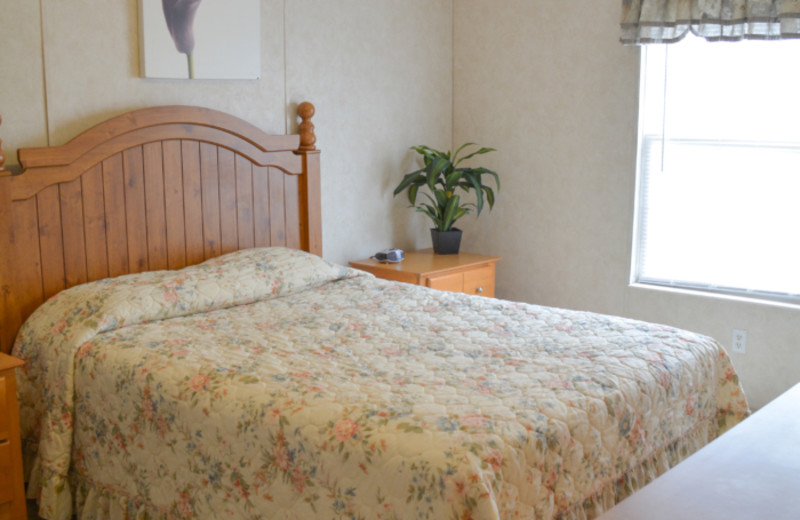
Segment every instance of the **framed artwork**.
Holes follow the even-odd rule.
[[[258,79],[260,75],[260,0],[139,0],[140,55],[142,75],[147,78],[229,79]]]

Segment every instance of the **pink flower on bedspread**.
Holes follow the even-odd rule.
[[[687,416],[692,416],[695,414],[696,410],[695,404],[695,400],[694,396],[690,395],[687,399],[685,405],[685,412]]]
[[[208,332],[208,331],[212,331],[215,329],[217,321],[216,319],[207,319],[197,323],[197,327],[201,330]]]
[[[460,418],[460,422],[462,426],[469,428],[482,428],[487,424],[488,420],[485,416],[478,414],[469,414],[471,415],[466,415]]]
[[[169,425],[162,415],[157,418],[157,431],[159,435],[162,439],[169,433]]]
[[[275,445],[272,454],[275,466],[279,468],[284,473],[288,471],[290,464],[290,460],[288,450],[284,444],[279,442],[279,443]]]
[[[632,426],[629,436],[630,441],[631,445],[635,445],[640,443],[644,436],[644,429],[641,420],[637,417],[636,417]]]
[[[67,324],[65,319],[62,319],[54,323],[52,328],[51,329],[51,334],[55,335],[61,333],[66,328]]]
[[[177,291],[173,290],[174,289],[170,289],[165,291],[163,296],[165,301],[169,303],[176,303],[178,299],[178,296]]]
[[[61,420],[65,427],[70,428],[72,428],[72,414],[68,411],[64,411],[61,416]]]
[[[340,421],[336,424],[334,430],[336,437],[337,441],[343,442],[350,439],[354,437],[358,434],[360,428],[359,424],[349,419]]]
[[[292,472],[291,479],[297,493],[303,493],[306,485],[306,477],[304,473],[301,468],[296,466]]]
[[[484,458],[484,462],[485,462],[491,467],[493,471],[497,472],[500,468],[502,464],[503,455],[499,450],[495,449],[489,452]]]
[[[92,347],[92,342],[86,342],[80,346],[76,354],[76,359],[82,359],[91,353]]]
[[[467,493],[468,485],[463,476],[457,475],[448,475],[444,478],[448,492],[446,500],[451,503],[459,503],[463,501]]]
[[[209,376],[205,374],[198,374],[191,378],[189,382],[189,386],[192,391],[197,392],[205,388],[205,387],[210,380]]]
[[[570,389],[572,385],[569,381],[561,379],[555,379],[542,383],[553,390],[565,390]]]
[[[149,396],[149,392],[146,392],[142,403],[142,414],[147,422],[155,422],[156,418],[156,413],[155,408],[152,401]]]
[[[193,516],[193,513],[191,505],[191,500],[188,492],[184,491],[180,493],[178,502],[177,506],[178,510],[183,517],[187,518]]]

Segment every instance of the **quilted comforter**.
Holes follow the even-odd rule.
[[[30,494],[38,499],[40,515],[49,519],[85,518],[470,519],[592,518],[745,416],[748,408],[736,375],[723,349],[710,338],[667,327],[612,317],[449,293],[381,280],[301,252],[274,248],[239,252],[179,271],[152,272],[99,281],[61,292],[36,311],[20,333],[13,353],[27,360],[19,390]]]

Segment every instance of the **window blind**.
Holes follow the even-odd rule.
[[[736,45],[696,43],[671,45],[668,59],[663,46],[648,47],[643,53],[636,230],[633,277],[636,282],[747,295],[800,302],[800,135],[795,129],[800,113],[800,103],[795,99],[800,83],[793,72],[769,62],[773,53],[735,52]],[[740,75],[750,67],[765,73],[754,81],[742,81]],[[783,51],[799,52],[798,42],[778,42],[796,45]],[[734,59],[740,67],[713,66],[708,64],[730,64]]]

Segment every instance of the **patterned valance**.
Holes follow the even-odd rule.
[[[800,38],[800,0],[622,0],[621,41],[626,44],[671,43],[681,39],[689,32],[711,41],[723,40]]]

